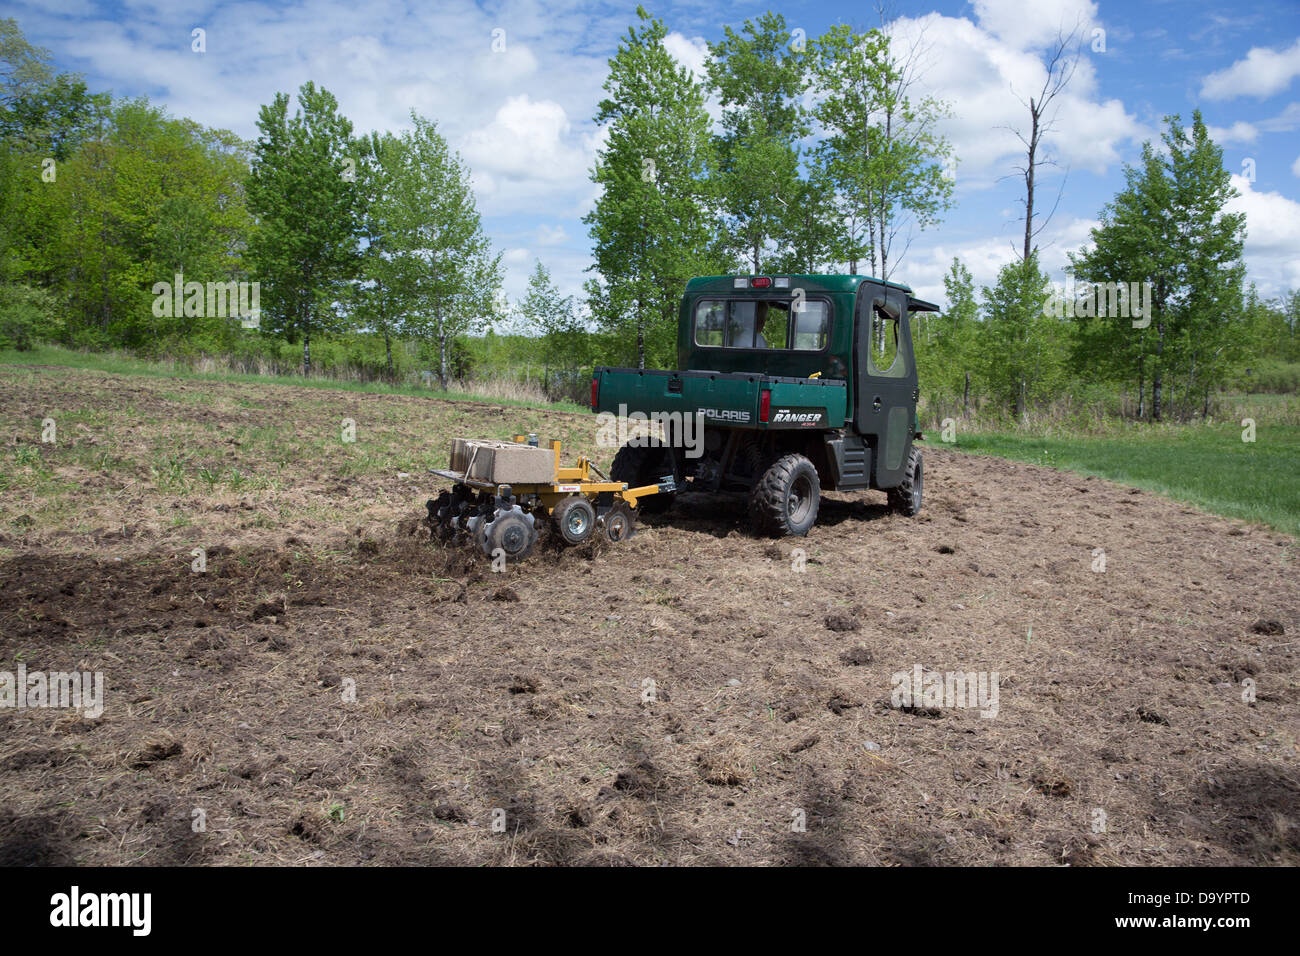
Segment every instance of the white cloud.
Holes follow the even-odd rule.
[[[1018,259],[1023,245],[1023,228],[1016,232],[1007,231],[998,236],[973,238],[962,242],[935,241],[933,245],[918,245],[910,253],[901,272],[902,280],[912,285],[915,293],[921,298],[938,303],[945,303],[947,298],[941,278],[949,271],[953,257],[959,258],[972,275],[977,293],[985,286],[996,284],[998,271],[1007,264]],[[1076,251],[1089,240],[1091,230],[1100,224],[1095,220],[1075,217],[1061,217],[1052,221],[1036,238],[1040,265],[1053,281],[1063,281],[1069,251]]]
[[[552,100],[533,100],[526,94],[508,98],[488,124],[467,134],[461,142],[462,155],[474,170],[496,179],[556,182],[582,175],[588,159],[585,151],[571,137],[571,125],[563,106]]]
[[[705,76],[704,66],[708,53],[707,42],[700,37],[689,38],[678,32],[670,32],[663,40],[664,47],[680,65],[684,66],[701,82]]]
[[[1241,195],[1229,203],[1228,210],[1246,213],[1245,255],[1250,278],[1258,284],[1261,294],[1268,296],[1277,295],[1289,289],[1300,288],[1300,203],[1275,192],[1259,192],[1254,189],[1254,185],[1242,176],[1232,175],[1231,182]]]
[[[1256,47],[1249,50],[1245,58],[1237,61],[1227,68],[1210,74],[1204,79],[1201,94],[1210,100],[1227,100],[1242,96],[1249,96],[1262,99],[1285,90],[1296,76],[1300,76],[1300,38],[1289,47],[1279,51],[1264,47]]]
[[[561,244],[568,239],[568,234],[562,225],[540,224],[535,231],[536,239],[539,245],[548,246]]]
[[[1037,95],[1046,80],[1046,67],[1039,53],[1025,51],[993,35],[966,19],[931,14],[916,19],[902,18],[892,27],[902,50],[918,50],[916,94],[931,94],[949,103],[953,115],[940,124],[958,159],[957,189],[990,187],[1024,161],[1024,149],[1013,130],[1028,129],[1028,98]],[[1139,141],[1149,133],[1127,112],[1121,100],[1099,98],[1096,72],[1090,59],[1081,57],[1071,80],[1049,111],[1055,127],[1044,136],[1045,151],[1062,165],[1102,173],[1119,162],[1121,144]],[[1052,167],[1043,167],[1039,175],[1052,176]]]
[[[1255,125],[1244,121],[1237,121],[1227,128],[1212,126],[1208,126],[1207,131],[1212,140],[1219,145],[1224,145],[1234,143],[1250,143],[1256,140],[1259,130]]]
[[[997,37],[1016,50],[1036,49],[1051,44],[1061,35],[1067,35],[1077,28],[1084,31],[1083,36],[1089,36],[1088,31],[1096,21],[1097,5],[1093,0],[1037,0],[1028,4],[1021,0],[973,0],[972,4],[978,24],[984,31]]]
[[[1295,176],[1300,177],[1300,157],[1299,155],[1292,165],[1291,170]]]
[[[1265,132],[1289,132],[1300,128],[1300,102],[1291,102],[1277,116],[1258,122],[1259,128]]]

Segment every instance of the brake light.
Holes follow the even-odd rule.
[[[768,423],[770,414],[770,390],[764,389],[760,391],[759,410],[759,421],[762,423]]]
[[[771,286],[772,279],[768,277],[756,277],[751,280],[751,287],[756,288],[767,288]]]
[[[594,375],[591,384],[591,406],[593,410],[597,407],[598,401],[598,378]]]

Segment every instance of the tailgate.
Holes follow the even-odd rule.
[[[736,426],[761,428],[840,427],[844,424],[846,390],[844,382],[815,379],[776,378],[755,373],[727,373],[708,371],[671,371],[597,367],[594,372],[596,392],[593,410],[621,415],[637,412],[649,415],[658,412],[700,413],[706,422]],[[771,391],[769,422],[760,422],[760,393],[766,389]]]

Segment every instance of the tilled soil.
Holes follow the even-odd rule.
[[[914,520],[889,513],[881,493],[825,495],[820,522],[806,539],[757,539],[745,529],[742,503],[685,496],[667,516],[646,518],[628,543],[563,551],[546,541],[529,561],[499,574],[474,553],[433,543],[418,519],[431,486],[383,475],[341,479],[317,459],[288,463],[286,485],[218,507],[193,488],[183,494],[192,525],[159,523],[168,498],[142,474],[73,486],[70,513],[40,512],[34,500],[9,507],[43,521],[9,522],[0,553],[0,670],[103,672],[105,712],[94,720],[67,710],[0,709],[0,864],[1073,864],[1293,864],[1300,861],[1300,771],[1297,767],[1297,546],[1292,539],[1121,486],[1023,464],[926,448],[926,509]],[[975,672],[997,681],[995,706],[955,706],[942,699],[900,708],[893,675]],[[5,382],[5,427],[32,432],[60,381]],[[473,409],[384,395],[435,431],[473,426]],[[159,411],[158,382],[101,376],[96,388],[134,390],[133,404],[185,423],[189,406]],[[357,520],[336,526],[285,514],[303,487]],[[79,530],[75,518],[110,497],[125,522]],[[284,388],[260,415],[291,415],[298,390]],[[257,386],[189,385],[228,399]],[[499,438],[499,411],[489,410],[479,434]],[[112,423],[90,426],[84,436],[112,443]],[[191,570],[194,541],[206,547],[206,571]]]

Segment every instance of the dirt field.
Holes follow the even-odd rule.
[[[882,493],[827,495],[820,523],[806,540],[759,540],[743,529],[741,505],[686,498],[615,549],[542,552],[501,575],[480,559],[430,543],[417,523],[452,434],[498,437],[529,429],[595,451],[593,418],[347,392],[0,368],[0,671],[102,671],[107,686],[102,717],[60,710],[0,709],[0,864],[1155,864],[1280,864],[1300,862],[1299,675],[1300,588],[1295,540],[1102,481],[928,447],[925,512],[914,520],[889,514]],[[997,672],[996,716],[972,707],[894,707],[892,675]],[[44,418],[57,425],[57,443],[40,442]],[[355,421],[356,442],[341,440],[342,419]],[[206,571],[192,571],[193,549],[205,549]]]

